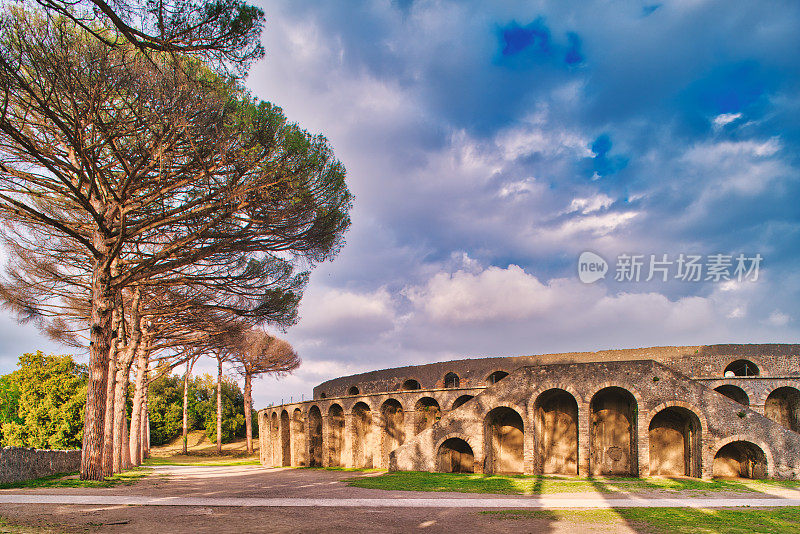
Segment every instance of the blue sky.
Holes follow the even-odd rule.
[[[391,366],[467,357],[678,344],[797,341],[800,306],[800,172],[800,5],[796,2],[737,2],[689,0],[666,2],[556,2],[382,1],[344,2],[266,1],[265,58],[253,67],[247,83],[256,96],[282,105],[288,117],[313,132],[324,133],[347,168],[349,185],[356,196],[352,228],[339,258],[315,269],[301,308],[301,322],[286,333],[305,361],[296,375],[278,381],[268,378],[255,385],[256,406],[306,394],[316,383],[335,376]],[[614,260],[621,254],[763,255],[758,282],[614,282]],[[6,315],[0,323],[4,340],[0,371],[11,369],[20,350],[48,345],[32,328],[21,329]],[[577,280],[577,256],[585,250],[595,251],[611,263],[611,275],[589,286]]]

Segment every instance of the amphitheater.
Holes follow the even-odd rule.
[[[421,471],[590,476],[601,475],[775,478],[799,479],[800,471],[800,345],[770,344],[664,347],[497,358],[468,359],[374,371],[330,380],[315,387],[312,400],[265,408],[258,412],[261,463],[266,466],[331,466]]]

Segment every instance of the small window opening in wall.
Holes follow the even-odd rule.
[[[454,373],[450,372],[445,375],[444,380],[444,388],[458,388],[460,385],[460,380],[458,375]]]
[[[507,376],[508,376],[508,373],[504,371],[495,371],[487,377],[487,384],[491,385],[495,384]]]
[[[355,386],[351,386],[347,391],[347,394],[351,396],[359,395],[361,393],[360,392],[359,388]]]
[[[728,365],[725,369],[724,376],[727,377],[760,376],[759,368],[752,362],[748,360],[737,360]]]
[[[325,392],[321,392],[320,394],[320,398],[324,399],[324,398],[328,397],[327,396]]]
[[[421,389],[419,382],[413,379],[408,379],[403,383],[402,388],[404,390],[417,390]]]

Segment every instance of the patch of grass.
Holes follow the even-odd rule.
[[[612,523],[619,522],[620,517],[615,510],[602,509],[586,510],[555,509],[553,510],[529,510],[525,509],[517,510],[514,509],[510,510],[502,510],[482,511],[478,514],[494,517],[498,519],[520,520],[529,518],[534,519],[541,519],[551,521],[565,521],[585,523]]]
[[[323,470],[328,471],[358,472],[373,473],[384,471],[387,471],[383,469],[371,468],[356,468],[334,467],[324,467],[316,466],[312,467],[304,466],[293,468],[300,469]]]
[[[638,532],[642,531],[660,533],[690,534],[699,533],[712,534],[795,533],[800,532],[800,507],[780,508],[724,509],[664,508],[628,508],[608,510],[509,510],[483,511],[478,514],[504,520],[539,519],[553,521],[566,521],[576,523],[626,523]]]
[[[601,493],[663,491],[674,493],[685,492],[692,493],[718,492],[751,493],[764,491],[770,487],[799,487],[800,482],[765,480],[754,481],[738,480],[706,480],[687,478],[649,478],[645,479],[625,477],[615,478],[596,478],[512,475],[497,475],[409,472],[394,472],[374,477],[352,479],[348,480],[349,485],[371,489],[474,493],[519,494],[537,494],[595,491]]]
[[[167,465],[190,466],[232,466],[255,465],[261,465],[257,459],[235,459],[222,457],[218,459],[212,459],[208,457],[198,457],[196,458],[185,456],[179,457],[160,457],[156,458],[152,457],[145,460],[142,465],[149,466]]]
[[[149,474],[152,470],[140,467],[108,477],[104,481],[80,480],[77,473],[58,474],[31,480],[0,484],[0,489],[23,488],[60,487],[72,487],[91,488],[112,487],[120,485],[130,485],[134,484],[139,480]]]
[[[702,532],[708,534],[796,533],[800,531],[800,507],[788,507],[786,508],[722,509],[658,508],[636,508],[615,510],[619,515],[629,523],[647,525],[657,532],[683,534]]]

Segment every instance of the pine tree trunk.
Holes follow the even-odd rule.
[[[96,230],[93,236],[93,244],[101,254],[94,259],[92,279],[92,292],[89,359],[89,374],[85,412],[80,479],[85,480],[103,480],[104,429],[108,372],[108,361],[111,342],[112,311],[114,306],[113,294],[110,283],[111,279],[110,266],[106,260],[107,247],[103,235]]]
[[[149,449],[149,430],[148,425],[149,421],[148,406],[148,396],[149,390],[147,373],[146,369],[143,391],[143,397],[141,414],[142,420],[140,430],[141,428],[140,449],[139,464],[141,465],[148,455]]]
[[[222,376],[223,378],[222,369],[222,359],[218,358],[218,364],[217,399],[217,410],[216,433],[217,450],[220,455],[222,452]]]
[[[193,362],[193,361],[187,361],[187,368],[184,379],[183,404],[183,422],[182,420],[183,427],[182,429],[183,445],[182,453],[186,455],[188,451],[188,394],[190,375]]]
[[[249,454],[253,454],[252,423],[252,378],[250,373],[245,372],[244,404],[246,431],[246,436],[247,450]]]
[[[141,463],[140,459],[142,455],[142,409],[144,398],[144,389],[146,386],[146,371],[149,352],[147,347],[148,343],[146,340],[140,344],[137,356],[137,373],[135,383],[135,388],[131,421],[130,436],[130,454],[132,463],[137,466]]]
[[[127,435],[127,397],[130,372],[133,360],[138,351],[141,338],[141,318],[139,310],[141,299],[141,289],[136,286],[131,304],[131,331],[127,346],[121,356],[118,367],[115,391],[114,410],[114,433],[113,472],[118,473],[129,466],[129,439]]]
[[[131,459],[130,452],[130,442],[129,429],[127,419],[127,413],[123,420],[123,436],[122,461],[122,469],[125,470],[131,469],[133,466]]]

